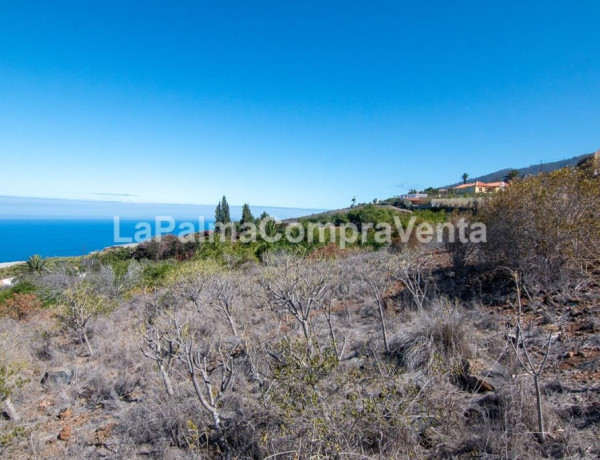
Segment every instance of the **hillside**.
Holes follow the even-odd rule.
[[[333,210],[307,215],[299,218],[287,219],[282,222],[289,223],[297,222],[301,220],[320,221],[325,221],[339,214],[345,214],[353,211],[356,212],[365,209],[372,205],[361,205],[363,204],[351,207]],[[411,213],[411,211],[391,205],[382,204],[377,206],[378,209],[384,209],[395,213],[402,214]]]
[[[303,244],[299,241],[247,243],[222,239],[190,245],[172,237],[77,258],[56,260],[21,271],[15,286],[0,288],[0,392],[4,412],[0,418],[0,455],[4,458],[139,458],[170,459],[363,458],[487,458],[598,458],[600,454],[600,207],[600,181],[588,167],[519,181],[484,204],[479,215],[487,224],[488,242],[446,240],[440,247],[412,239],[375,251],[372,245]],[[393,212],[372,205],[359,208],[356,214]]]
[[[593,153],[576,156],[572,158],[553,162],[537,164],[519,168],[507,168],[483,175],[475,177],[469,177],[468,181],[471,182],[477,181],[486,182],[496,182],[503,181],[507,175],[512,169],[516,169],[521,177],[538,174],[542,172],[545,173],[551,172],[566,167],[574,167],[582,161],[593,156]],[[462,184],[462,182],[458,182],[451,185],[446,186],[443,188],[450,188]]]

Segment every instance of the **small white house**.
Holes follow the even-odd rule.
[[[424,193],[413,193],[411,194],[407,194],[402,196],[401,198],[406,200],[409,199],[414,199],[427,198],[428,196],[428,194]]]

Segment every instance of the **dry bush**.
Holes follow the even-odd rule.
[[[13,421],[18,422],[20,418],[19,412],[13,404],[13,400],[17,394],[19,389],[28,382],[26,370],[31,360],[26,345],[26,336],[21,329],[19,323],[9,319],[0,319],[0,401],[6,410],[9,418]],[[4,434],[2,429],[0,436]]]
[[[128,264],[127,270],[123,274],[116,273],[110,265],[100,265],[97,270],[88,274],[87,279],[94,285],[94,289],[96,293],[112,299],[119,299],[126,293],[138,285],[142,278],[142,267],[137,261],[133,261]]]
[[[183,396],[166,404],[163,395],[159,393],[149,393],[145,399],[144,404],[136,404],[127,409],[117,430],[117,434],[132,444],[138,452],[141,447],[150,452],[151,458],[164,458],[170,446],[182,449],[199,448],[206,439],[203,432],[194,429],[198,424],[198,409],[196,401],[191,395]]]
[[[426,307],[433,297],[435,288],[432,282],[430,264],[430,255],[423,249],[418,248],[416,249],[408,249],[399,254],[394,262],[393,277],[396,281],[400,282],[404,289],[403,289],[408,306],[411,306],[420,310]]]
[[[390,353],[385,314],[387,307],[387,295],[393,279],[395,257],[391,256],[388,252],[382,251],[381,252],[365,253],[353,258],[353,276],[347,277],[353,281],[362,284],[373,302],[375,303],[376,309],[379,319],[379,325],[382,335],[385,351]],[[348,275],[343,272],[344,278]]]
[[[202,307],[202,296],[209,280],[212,275],[223,273],[223,269],[216,262],[208,261],[195,261],[193,262],[188,262],[179,266],[172,274],[170,274],[167,280],[168,291],[172,296],[174,302],[184,301],[193,303],[197,309]]]
[[[479,245],[471,241],[470,234],[472,227],[472,219],[470,215],[460,214],[455,211],[450,218],[448,224],[452,229],[449,228],[443,232],[444,246],[448,253],[454,270],[459,274],[463,271],[472,260]],[[467,225],[464,230],[467,241],[461,241],[459,237],[459,222],[462,218]]]
[[[359,455],[363,458],[402,458],[406,456],[421,457],[431,448],[436,436],[461,421],[460,400],[457,389],[447,382],[439,381],[434,384],[409,378],[392,363],[375,359],[338,363],[334,355],[325,353],[309,355],[302,341],[284,342],[280,343],[281,359],[273,363],[273,382],[267,394],[268,406],[277,422],[264,437],[269,454],[291,452],[301,458],[334,458],[342,454]]]
[[[89,335],[91,323],[95,318],[101,314],[109,312],[115,305],[109,299],[96,293],[92,284],[84,280],[75,283],[69,288],[58,295],[57,298],[63,306],[62,310],[58,316],[65,329],[73,332],[78,340],[85,345],[90,356],[94,354]]]
[[[490,440],[493,444],[493,450],[499,453],[507,451],[512,458],[532,458],[540,455],[537,428],[537,413],[535,399],[533,395],[534,391],[529,378],[525,376],[510,380],[504,388],[499,391],[497,403],[499,417],[493,420],[493,430],[502,435]],[[545,423],[550,433],[556,430],[556,419],[552,411],[548,410],[545,413]]]
[[[152,317],[144,319],[142,327],[143,340],[142,351],[145,356],[156,362],[159,366],[169,399],[167,404],[174,403],[181,391],[193,391],[201,408],[193,422],[199,433],[206,433],[205,444],[215,447],[226,456],[232,451],[227,440],[226,425],[227,406],[223,398],[229,393],[234,382],[244,380],[244,376],[238,368],[239,361],[243,359],[243,341],[239,336],[229,340],[230,333],[224,334],[223,317],[212,309],[198,309],[189,304],[175,306],[168,310],[164,309],[153,313]],[[170,369],[164,364],[168,359]],[[175,384],[169,383],[176,378]]]
[[[476,352],[476,344],[472,325],[461,311],[458,305],[444,299],[437,299],[428,310],[421,310],[415,314],[413,321],[402,331],[392,347],[399,358],[402,365],[412,371],[422,371],[433,375],[457,369],[462,365],[463,361],[474,356]]]
[[[351,250],[345,249],[340,248],[337,244],[333,243],[329,243],[326,245],[318,248],[312,251],[307,257],[310,260],[333,260],[341,258],[347,256],[351,253]]]
[[[52,267],[52,269],[46,272],[37,280],[37,284],[41,287],[47,297],[53,298],[61,292],[69,288],[74,284],[78,282],[80,273],[74,265],[65,262],[61,262]]]
[[[37,295],[32,293],[25,294],[17,293],[12,296],[12,297],[2,304],[0,304],[0,316],[6,316],[16,320],[23,320],[35,313],[41,308],[41,302]]]
[[[496,266],[501,265],[520,272],[527,287],[534,292],[541,289],[561,289],[568,286],[576,288],[598,279],[598,269],[600,265],[600,194],[600,180],[581,170],[565,168],[561,170],[512,182],[510,187],[482,204],[479,215],[487,225],[487,243],[482,254],[485,261]]]
[[[270,306],[272,310],[282,315],[291,315],[298,323],[307,342],[311,344],[313,340],[313,319],[316,314],[330,312],[332,297],[338,286],[338,276],[335,263],[325,261],[310,261],[287,254],[268,254],[264,261],[266,266],[258,282],[262,289],[265,303]],[[333,346],[335,347],[336,337],[332,337]]]

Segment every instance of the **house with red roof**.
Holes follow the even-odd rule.
[[[453,188],[452,191],[457,194],[475,194],[490,193],[494,193],[507,187],[507,183],[503,182],[504,181],[498,182],[487,183],[479,181],[475,181],[477,182],[462,184]]]

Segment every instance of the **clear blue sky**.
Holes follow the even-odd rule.
[[[516,167],[587,153],[600,148],[600,1],[290,1],[105,1],[0,2],[0,195],[174,203],[215,203],[225,193],[230,203],[315,208],[347,206],[354,195],[360,201],[393,196],[410,189],[457,182],[464,171],[473,176],[508,167]]]

